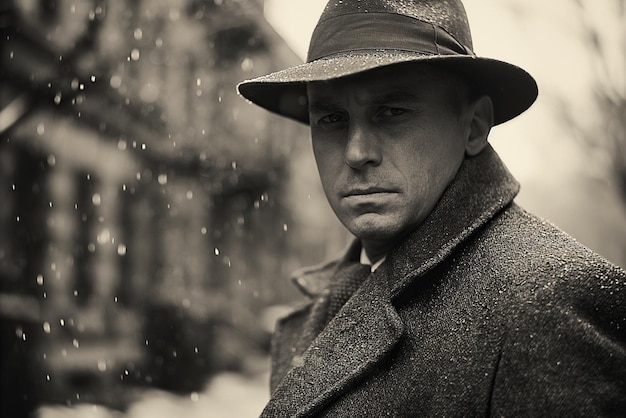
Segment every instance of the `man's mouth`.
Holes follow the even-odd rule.
[[[397,191],[391,189],[378,187],[361,187],[359,188],[354,188],[350,190],[343,194],[343,197],[364,196],[379,194],[397,193]]]

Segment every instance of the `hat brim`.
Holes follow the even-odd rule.
[[[324,58],[242,82],[237,86],[238,92],[248,100],[270,111],[305,124],[309,124],[306,84],[310,82],[331,80],[349,76],[383,67],[402,63],[419,62],[440,66],[461,75],[480,93],[490,96],[494,106],[494,125],[500,124],[517,116],[529,108],[536,99],[538,94],[537,84],[532,76],[524,70],[514,65],[494,59],[463,55],[425,55],[403,51],[377,50],[379,51],[362,51],[336,55]]]

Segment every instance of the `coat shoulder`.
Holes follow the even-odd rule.
[[[601,414],[601,408],[613,411],[625,407],[626,393],[626,301],[626,273],[551,224],[513,206],[496,219],[491,226],[482,232],[474,247],[474,255],[482,258],[494,276],[502,284],[497,316],[503,318],[504,336],[498,370],[494,383],[492,410],[496,416],[501,410],[521,415],[550,411],[575,412],[593,416]],[[535,399],[533,405],[520,401],[519,392]]]
[[[516,205],[512,205],[483,230],[478,238],[473,240],[475,251],[493,267],[517,277],[519,282],[523,277],[526,283],[546,284],[545,280],[566,283],[568,279],[576,278],[576,286],[584,285],[584,282],[598,283],[610,277],[619,280],[626,278],[626,272],[610,262],[549,222],[527,212]]]
[[[473,258],[480,260],[483,268],[489,269],[491,276],[498,277],[505,291],[508,307],[527,312],[531,310],[542,312],[549,309],[566,312],[583,310],[594,317],[604,319],[621,315],[626,329],[626,306],[623,302],[626,297],[626,272],[605,259],[550,223],[535,216],[514,205],[500,216],[476,239],[470,252]]]

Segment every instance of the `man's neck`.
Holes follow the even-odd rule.
[[[362,247],[371,263],[372,264],[376,263],[387,255],[396,245],[398,241],[388,242],[385,243],[376,241],[362,240]]]
[[[373,272],[378,269],[379,266],[385,261],[386,257],[386,255],[379,259],[375,261],[370,260],[366,253],[364,249],[361,249],[360,260],[359,260],[361,264],[368,265],[370,266],[370,270]]]

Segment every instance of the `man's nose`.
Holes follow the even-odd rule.
[[[381,145],[375,136],[370,130],[358,125],[353,125],[349,127],[348,138],[345,151],[345,163],[352,168],[360,169],[368,165],[376,166],[380,164],[382,157]]]

